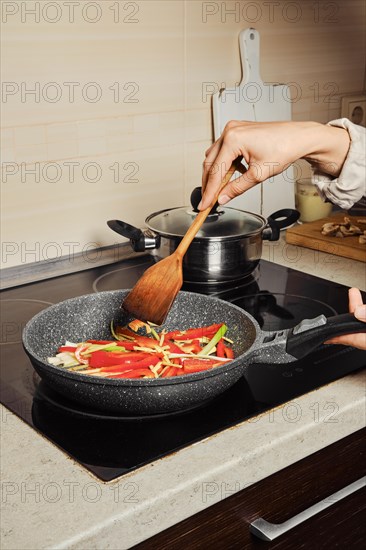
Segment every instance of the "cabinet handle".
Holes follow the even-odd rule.
[[[266,541],[272,541],[300,524],[344,498],[350,495],[365,486],[366,476],[365,476],[329,496],[286,521],[280,524],[276,524],[268,522],[262,518],[258,518],[250,524],[250,532],[257,537]]]

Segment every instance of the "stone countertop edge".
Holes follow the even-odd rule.
[[[192,515],[341,439],[365,426],[365,391],[366,371],[359,371],[295,399],[287,403],[138,469],[110,483],[102,482],[47,440],[6,409],[2,407],[1,437],[3,442],[1,463],[2,489],[1,548],[8,549],[126,549],[160,532]]]

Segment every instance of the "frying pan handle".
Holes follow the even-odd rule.
[[[299,218],[300,214],[297,210],[288,208],[279,210],[270,215],[267,220],[269,226],[263,231],[262,236],[263,240],[275,241],[279,239],[280,234],[280,230],[289,226],[295,223]]]
[[[353,314],[347,313],[327,318],[323,315],[311,320],[304,320],[294,328],[290,330],[287,337],[286,350],[293,357],[300,359],[313,351],[329,338],[345,334],[358,333],[365,333],[365,342],[366,340],[366,323],[355,318]]]

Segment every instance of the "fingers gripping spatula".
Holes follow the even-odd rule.
[[[131,291],[124,300],[122,307],[132,315],[138,319],[145,321],[149,321],[159,325],[163,323],[183,283],[183,258],[189,246],[206,219],[210,211],[216,202],[219,192],[216,196],[208,208],[198,214],[184,236],[174,253],[149,268],[138,281]],[[235,165],[233,164],[222,181],[219,191],[229,182],[236,169]]]

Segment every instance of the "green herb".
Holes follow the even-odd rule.
[[[227,331],[227,327],[224,323],[218,330],[211,340],[209,342],[197,355],[200,356],[208,355],[213,349],[219,341],[225,334]]]

